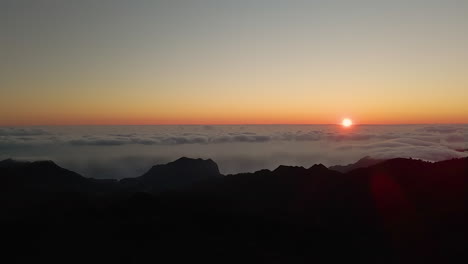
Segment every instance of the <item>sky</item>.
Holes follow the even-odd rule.
[[[247,0],[172,0],[162,1],[84,0],[80,1],[26,0],[0,0],[0,126],[37,125],[184,124],[335,124],[348,117],[358,124],[468,123],[468,0],[343,1]]]

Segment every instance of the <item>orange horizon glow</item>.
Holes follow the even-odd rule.
[[[353,125],[367,124],[382,125],[411,124],[468,124],[468,118],[464,115],[432,115],[428,113],[424,115],[417,113],[413,114],[409,113],[405,115],[402,113],[395,114],[391,113],[365,113],[356,111],[356,113],[344,115],[339,113],[333,112],[328,113],[322,112],[318,113],[294,111],[287,112],[278,110],[279,114],[274,115],[273,109],[269,114],[267,111],[251,113],[247,110],[238,113],[220,112],[216,114],[208,112],[192,111],[187,110],[187,115],[182,110],[175,113],[169,113],[165,111],[159,115],[126,111],[120,108],[120,111],[110,111],[115,113],[111,115],[105,111],[90,113],[82,113],[78,112],[72,113],[65,112],[59,113],[47,113],[33,112],[17,114],[5,117],[0,115],[0,126],[29,126],[52,125],[232,125],[239,124],[244,125],[248,124],[257,125],[292,124],[290,125],[313,124],[331,124],[342,125],[343,116],[353,116]]]
[[[212,118],[190,118],[179,118],[168,119],[158,118],[78,118],[74,119],[66,118],[62,119],[58,118],[50,118],[27,120],[10,120],[6,122],[1,122],[0,126],[53,126],[98,125],[185,125],[338,125],[343,126],[343,120],[338,118],[332,119],[317,119],[313,120],[305,118],[277,119],[273,117],[257,118],[239,118],[234,117],[222,119]],[[351,126],[364,125],[385,125],[426,124],[468,124],[468,121],[452,119],[442,120],[435,121],[431,119],[413,119],[409,118],[405,119],[397,120],[391,118],[387,119],[380,118],[372,119],[367,119],[361,118],[357,123],[354,119]]]
[[[292,90],[285,84],[269,90],[264,85],[255,90],[248,90],[249,84],[214,90],[201,82],[197,84],[178,86],[168,84],[168,89],[157,89],[135,83],[134,88],[130,89],[130,84],[121,84],[118,90],[100,90],[91,88],[107,86],[105,83],[75,83],[70,90],[64,91],[59,90],[61,83],[54,84],[57,88],[49,95],[38,92],[22,92],[12,93],[0,98],[0,126],[57,125],[184,125],[275,124],[341,124],[343,118],[352,117],[354,124],[374,124],[378,125],[407,124],[468,124],[468,109],[464,95],[457,96],[434,90],[429,93],[417,93],[417,89],[402,97],[389,97],[384,90],[372,90],[369,83],[366,89],[362,87],[352,93],[344,95],[334,92],[302,89],[301,86]],[[207,87],[197,93],[190,87]],[[337,92],[341,85],[334,88]],[[220,81],[219,88],[224,84]]]

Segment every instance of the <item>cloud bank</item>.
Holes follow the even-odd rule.
[[[167,162],[182,156],[212,158],[217,161],[223,173],[235,173],[267,168],[272,169],[281,164],[309,166],[315,163],[322,163],[328,166],[354,162],[365,155],[380,158],[410,157],[432,161],[468,156],[468,129],[468,125],[435,125],[427,126],[417,125],[395,126],[356,126],[350,129],[344,129],[340,126],[326,125],[292,126],[129,126],[107,127],[60,127],[0,128],[0,158],[52,159],[87,176],[99,178],[117,178],[137,176],[152,165]]]

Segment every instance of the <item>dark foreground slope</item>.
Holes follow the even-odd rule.
[[[50,262],[74,263],[174,263],[182,261],[228,263],[250,262],[269,263],[465,263],[468,241],[468,159],[462,159],[431,163],[408,159],[393,159],[365,168],[357,169],[344,174],[317,164],[309,168],[281,166],[274,171],[264,170],[252,173],[224,176],[220,175],[215,163],[210,160],[196,160],[183,158],[172,163],[156,166],[143,176],[118,182],[87,179],[53,164],[42,165],[20,164],[9,161],[0,163],[0,180],[10,185],[2,184],[0,231],[6,244],[2,249],[17,262],[37,262],[44,259]]]

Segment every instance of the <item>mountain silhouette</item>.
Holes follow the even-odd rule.
[[[74,172],[61,168],[51,161],[23,162],[8,160],[0,162],[1,188],[4,191],[8,191],[12,190],[19,191],[69,191],[86,190],[89,186],[90,180],[87,179]]]
[[[371,156],[367,156],[362,158],[355,163],[353,163],[346,165],[337,165],[329,167],[329,169],[337,171],[344,173],[351,171],[355,169],[368,167],[382,162],[386,160],[382,159],[376,159],[369,157]]]
[[[222,176],[213,160],[182,158],[173,162],[153,167],[140,177],[115,181],[99,181],[87,178],[62,168],[50,161],[34,162],[22,162],[7,160],[0,162],[0,231],[4,239],[10,242],[3,249],[19,262],[57,259],[80,263],[91,260],[98,262],[128,262],[133,263],[194,261],[236,263],[243,261],[263,263],[341,263],[345,262],[376,263],[466,263],[468,248],[468,158],[456,159],[432,163],[413,159],[391,159],[343,173],[318,164],[308,167],[280,166],[276,169]],[[84,242],[90,250],[81,250]],[[78,245],[70,246],[75,241]]]
[[[109,188],[117,182],[113,180],[98,180],[90,178],[86,178],[72,171],[63,168],[59,166],[52,161],[37,161],[33,162],[23,161],[17,161],[10,159],[0,161],[0,180],[1,182],[0,189],[5,192],[92,192],[109,190]]]
[[[221,178],[222,176],[217,165],[213,160],[209,159],[205,160],[201,159],[194,159],[183,157],[175,161],[167,164],[154,166],[147,172],[141,176],[136,178],[128,178],[120,180],[120,184],[126,186],[123,188],[134,189],[141,191],[148,191],[152,192],[157,191],[163,191],[177,189],[187,187],[194,183],[211,179]]]

